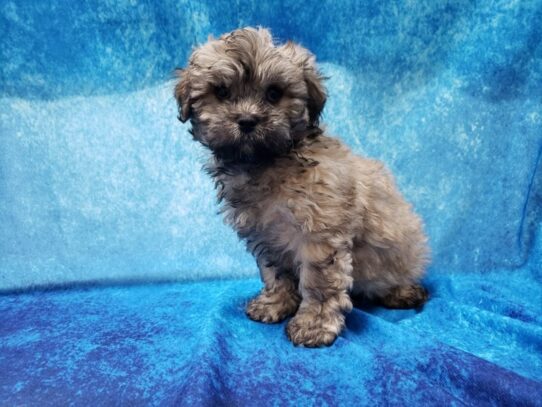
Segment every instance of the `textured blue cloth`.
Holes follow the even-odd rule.
[[[0,400],[7,405],[117,404],[124,405],[152,404],[313,405],[415,404],[542,405],[542,11],[542,0],[468,2],[464,1],[285,1],[275,4],[252,0],[226,1],[0,1],[0,291]],[[283,324],[268,326],[248,321],[242,306],[261,287],[257,279],[219,280],[257,276],[254,261],[218,216],[211,180],[200,170],[207,153],[188,135],[188,126],[178,123],[170,79],[173,67],[184,65],[194,43],[244,25],[269,26],[278,40],[295,39],[315,52],[327,77],[329,97],[323,118],[330,133],[339,136],[358,153],[381,159],[393,170],[401,189],[425,221],[434,257],[426,281],[433,297],[422,311],[391,311],[363,306],[348,316],[346,329],[331,349],[296,349],[286,341]],[[148,282],[183,279],[184,283],[75,288],[68,290],[31,291],[33,287],[68,286],[91,282]]]
[[[243,310],[247,297],[257,293],[261,284],[256,279],[91,289],[14,295],[1,298],[0,392],[4,405],[65,405],[67,400],[77,405],[180,405],[184,406],[351,405],[539,405],[542,373],[540,310],[532,300],[539,288],[530,285],[530,273],[519,272],[511,282],[500,273],[478,276],[457,275],[427,280],[434,296],[422,312],[375,309],[355,309],[347,318],[345,331],[330,348],[318,349],[296,348],[285,338],[284,324],[268,325],[253,322],[246,318]]]

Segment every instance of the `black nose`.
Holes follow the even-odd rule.
[[[252,131],[258,123],[259,122],[258,118],[255,117],[250,115],[242,115],[237,121],[240,128],[243,132],[248,133]]]

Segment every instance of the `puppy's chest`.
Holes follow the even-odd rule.
[[[233,176],[225,177],[221,193],[224,199],[224,205],[222,209],[226,220],[242,237],[249,237],[253,235],[265,236],[266,240],[272,240],[291,239],[304,232],[305,218],[311,204],[307,188],[298,185],[290,180],[264,175],[241,174]]]

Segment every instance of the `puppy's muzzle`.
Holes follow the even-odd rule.
[[[259,122],[260,120],[257,116],[253,115],[245,115],[247,114],[240,116],[237,121],[238,124],[240,129],[243,133],[248,133],[252,132]]]

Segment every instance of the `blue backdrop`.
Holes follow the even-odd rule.
[[[540,404],[542,369],[542,163],[542,1],[367,1],[236,1],[67,1],[0,0],[0,291],[0,363],[14,370],[0,372],[0,395],[16,403],[60,403],[64,400],[139,403],[204,403],[250,404],[273,395],[278,403],[399,402],[406,398],[431,405],[444,402]],[[292,348],[283,335],[283,325],[266,326],[249,322],[243,315],[243,303],[258,291],[258,280],[173,284],[31,292],[30,287],[68,286],[73,283],[217,279],[258,275],[254,262],[218,215],[211,181],[200,169],[207,155],[177,120],[171,80],[174,67],[185,65],[193,45],[246,24],[270,27],[278,41],[293,39],[315,52],[326,76],[329,98],[322,118],[328,129],[359,153],[383,160],[395,173],[399,186],[425,220],[434,258],[426,280],[433,297],[421,313],[362,308],[350,314],[345,332],[331,349],[312,351]]]

